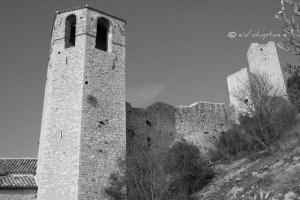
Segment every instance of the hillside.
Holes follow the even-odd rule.
[[[210,184],[209,184],[200,191],[192,195],[192,200],[232,200],[236,199],[247,200],[289,200],[300,199],[300,145],[299,141],[300,129],[298,124],[295,128],[285,135],[284,139],[282,139],[275,145],[274,145],[271,153],[263,152],[253,153],[242,158],[233,160],[220,160],[212,164],[212,167],[217,174]]]

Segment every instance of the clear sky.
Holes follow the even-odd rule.
[[[44,93],[50,41],[50,34],[54,17],[55,11],[86,5],[96,8],[127,20],[126,33],[126,87],[127,99],[134,107],[144,107],[156,101],[161,101],[176,105],[188,105],[197,101],[224,102],[229,102],[226,77],[244,67],[248,67],[246,53],[251,43],[256,42],[264,44],[271,40],[278,41],[278,37],[252,37],[253,33],[267,34],[271,31],[275,34],[281,34],[282,21],[274,18],[274,14],[280,9],[280,0],[115,0],[15,0],[0,0],[0,145],[0,157],[37,157]],[[297,63],[296,58],[278,49],[281,64],[290,61]],[[250,34],[246,37],[228,38],[228,32],[235,32],[239,34]]]

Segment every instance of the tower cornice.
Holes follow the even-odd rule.
[[[119,20],[123,21],[126,25],[126,20],[122,18],[118,17],[115,16],[99,10],[95,8],[91,7],[87,5],[79,7],[77,7],[69,9],[58,11],[57,10],[56,15],[58,15],[64,13],[70,12],[83,9],[87,9],[98,12],[98,13],[103,14],[116,19]]]

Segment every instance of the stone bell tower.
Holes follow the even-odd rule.
[[[44,104],[39,147],[37,173],[38,193],[38,200],[78,200],[107,199],[104,189],[108,182],[108,178],[111,172],[118,170],[116,163],[117,159],[125,156],[126,146],[125,76],[125,20],[87,6],[57,12],[53,23]]]

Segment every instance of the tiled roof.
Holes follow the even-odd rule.
[[[35,179],[33,175],[27,174],[29,175],[16,175],[0,176],[0,189],[7,188],[37,188],[37,185]]]
[[[36,167],[37,159],[31,158],[0,158],[0,177],[1,175],[14,174],[35,174],[36,172]]]
[[[0,189],[7,188],[37,188],[37,185],[34,177],[36,173],[36,171],[37,159],[29,158],[0,158]]]

